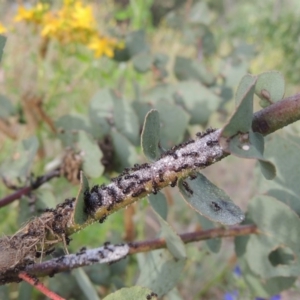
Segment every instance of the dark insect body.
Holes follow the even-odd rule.
[[[222,210],[221,209],[221,208],[218,203],[217,203],[213,201],[212,200],[211,205],[212,209],[217,212],[218,211]]]
[[[193,191],[190,187],[186,181],[182,181],[182,184],[186,191],[188,193],[192,195],[193,195]]]
[[[178,177],[176,176],[172,183],[170,185],[171,187],[175,187],[177,183],[178,179]]]

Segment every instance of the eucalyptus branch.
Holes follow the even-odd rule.
[[[127,169],[119,176],[112,179],[111,183],[107,185],[97,186],[81,191],[76,199],[68,199],[54,209],[49,209],[45,213],[29,222],[13,236],[0,239],[0,274],[12,270],[28,269],[28,262],[34,262],[37,253],[42,251],[42,255],[50,248],[59,242],[64,242],[65,248],[69,241],[68,236],[82,229],[95,221],[103,222],[108,215],[138,200],[151,193],[155,194],[161,189],[167,186],[175,187],[179,178],[184,178],[222,159],[228,155],[220,146],[218,140],[221,130],[210,130],[197,134],[197,138],[175,146],[166,152],[155,162],[149,164],[135,165],[132,169]],[[254,114],[253,121],[253,130],[266,135],[300,119],[300,93],[276,103]],[[75,213],[79,210],[80,214],[85,216],[83,222],[77,222]]]
[[[47,182],[56,177],[60,177],[60,170],[58,169],[54,169],[56,170],[51,171],[46,174],[39,176],[28,186],[23,187],[19,188],[13,193],[1,199],[0,200],[0,208],[5,206],[11,203],[16,200],[20,199],[22,196],[30,194],[30,192],[36,189],[37,189],[43,184]]]
[[[156,238],[156,239],[137,242],[133,242],[126,244],[121,244],[113,245],[107,242],[103,247],[88,250],[85,248],[80,249],[80,251],[75,254],[67,255],[40,263],[26,266],[24,270],[29,275],[40,277],[49,275],[49,276],[72,269],[97,263],[112,263],[120,260],[128,255],[132,255],[138,253],[146,252],[167,247],[166,240],[163,238]],[[233,237],[259,233],[257,227],[252,224],[250,225],[245,225],[233,226],[226,228],[219,228],[201,231],[197,231],[181,234],[179,236],[185,244],[209,239],[216,238]],[[18,270],[13,270],[0,275],[0,283],[5,284],[5,283],[19,281],[18,276]]]

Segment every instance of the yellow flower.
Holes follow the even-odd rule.
[[[20,6],[19,5],[17,14],[14,19],[15,22],[25,21],[29,23],[32,23],[39,24],[42,22],[44,14],[49,10],[49,5],[44,3],[38,3],[37,5],[32,7],[33,8],[28,9],[23,6]]]
[[[95,58],[96,57],[100,57],[104,55],[108,56],[109,57],[113,57],[114,53],[114,49],[118,46],[118,43],[113,39],[108,38],[104,37],[97,36],[93,38],[92,38],[91,42],[88,44],[88,48],[94,51]]]
[[[47,5],[40,3],[30,9],[27,9],[23,6],[19,6],[17,15],[15,17],[15,21],[25,21],[29,23],[33,23],[40,26],[41,34],[42,37],[48,39],[56,39],[59,43],[64,44],[76,43],[86,45],[89,49],[93,50],[96,57],[100,57],[104,55],[109,57],[113,57],[115,47],[121,46],[113,39],[104,37],[97,31],[97,24],[93,14],[93,6],[85,4],[80,0],[64,0],[61,8],[55,11],[49,11],[49,5]]]
[[[76,28],[80,28],[90,30],[94,29],[96,27],[96,23],[93,15],[92,8],[91,6],[83,6],[83,5],[80,1],[75,3],[74,10],[73,9],[71,18],[73,23],[73,27]]]
[[[3,34],[7,32],[6,26],[5,28],[0,22],[0,34]]]

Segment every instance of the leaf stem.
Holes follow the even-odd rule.
[[[50,299],[53,300],[64,300],[66,299],[61,297],[55,293],[51,291],[40,282],[39,281],[38,279],[34,278],[33,278],[25,272],[20,272],[18,275],[18,277],[22,279],[34,287],[41,292]]]
[[[49,181],[54,178],[60,176],[60,169],[56,169],[44,175],[37,177],[35,181],[33,182],[28,186],[22,187],[17,190],[13,193],[1,199],[0,200],[0,208],[5,206],[11,203],[16,200],[20,199],[22,196],[27,195],[32,191],[39,188],[44,183]]]

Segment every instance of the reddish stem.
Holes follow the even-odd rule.
[[[52,300],[66,300],[66,299],[61,297],[55,293],[51,291],[46,287],[37,279],[32,277],[25,272],[20,272],[18,276],[22,279],[28,283],[33,286],[46,296]]]

